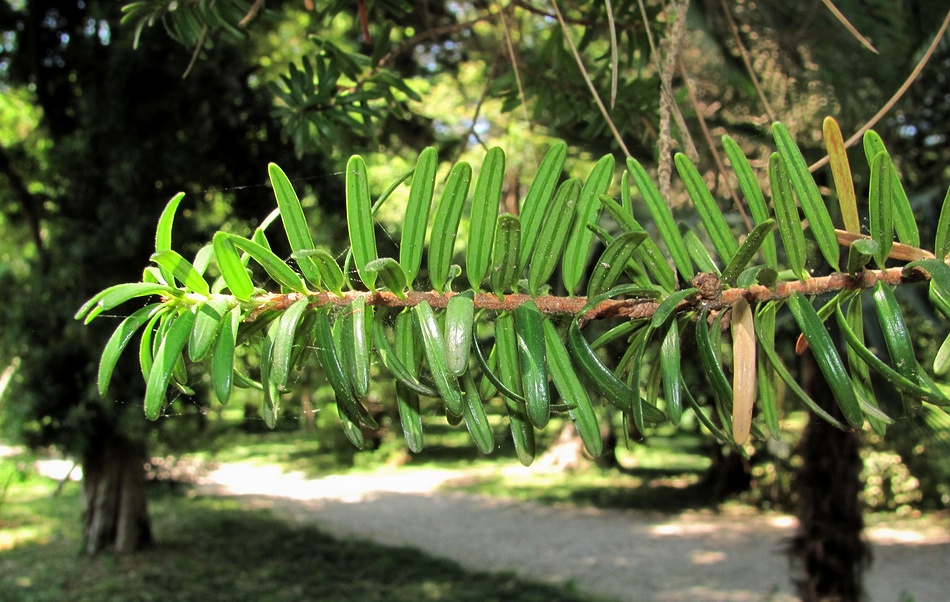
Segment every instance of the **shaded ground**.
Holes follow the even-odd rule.
[[[437,558],[416,548],[386,546],[362,539],[334,537],[311,523],[299,524],[266,510],[249,509],[241,497],[184,497],[171,489],[153,488],[150,494],[150,516],[158,545],[132,555],[105,554],[91,559],[81,552],[81,527],[77,512],[80,505],[81,484],[67,481],[60,495],[52,495],[57,484],[32,473],[9,489],[0,513],[0,601],[7,602],[423,602],[591,602],[588,594],[578,594],[564,587],[525,580],[508,573],[469,571],[449,559]]]
[[[213,472],[197,490],[196,494],[237,496],[249,506],[271,508],[277,516],[314,524],[333,535],[361,537],[389,545],[411,546],[457,561],[469,569],[513,571],[526,578],[555,583],[573,583],[579,591],[620,600],[663,602],[793,600],[788,564],[781,549],[792,531],[795,519],[781,514],[689,512],[674,515],[640,512],[545,506],[456,492],[442,492],[437,489],[445,483],[470,477],[471,473],[439,470],[378,472],[370,475],[341,475],[309,480],[298,474],[283,474],[279,468],[230,463]],[[927,530],[880,526],[869,531],[876,559],[866,579],[872,602],[898,602],[907,593],[917,602],[946,601],[946,578],[950,565],[950,530],[942,525]]]

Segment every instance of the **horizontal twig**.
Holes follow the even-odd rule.
[[[696,295],[681,302],[677,311],[682,312],[701,309],[714,311],[730,307],[740,298],[744,298],[751,304],[786,299],[796,292],[810,296],[847,290],[861,290],[871,288],[879,281],[893,285],[927,281],[927,275],[919,271],[905,272],[902,266],[880,270],[863,270],[852,277],[847,273],[837,273],[801,281],[780,282],[772,288],[755,284],[746,288],[722,288],[719,278],[712,274],[699,274],[692,283],[700,290]],[[533,298],[542,313],[575,315],[583,312],[583,321],[620,318],[634,320],[651,318],[659,306],[659,302],[649,298],[608,299],[584,311],[589,301],[584,297],[566,297],[547,295]],[[367,304],[379,307],[412,307],[424,301],[434,308],[446,308],[449,299],[458,293],[410,292],[401,297],[389,292],[348,291],[341,296],[325,292],[309,295],[314,307],[329,305],[347,306],[358,297],[365,297]],[[247,320],[252,321],[267,311],[280,311],[289,308],[293,303],[306,296],[300,293],[273,294],[258,295],[252,300],[256,307]],[[523,294],[510,294],[502,297],[482,292],[474,297],[475,308],[498,311],[511,311],[533,297]]]

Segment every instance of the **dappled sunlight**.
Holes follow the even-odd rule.
[[[220,495],[266,495],[298,500],[330,499],[347,503],[357,503],[371,499],[381,492],[400,493],[424,493],[436,491],[445,482],[457,476],[457,472],[448,470],[400,471],[393,469],[363,474],[330,475],[308,480],[301,472],[282,473],[279,466],[258,466],[244,463],[224,465],[213,471],[201,482],[199,492]]]
[[[652,534],[659,536],[689,536],[706,535],[711,533],[720,527],[710,524],[681,523],[680,522],[667,524],[659,525],[651,529]]]
[[[721,563],[727,560],[727,556],[724,552],[701,550],[692,552],[690,556],[690,562],[693,564],[698,564],[705,565]]]
[[[629,592],[640,592],[636,599],[659,599],[659,595],[699,584],[729,593],[722,600],[752,600],[739,591],[757,591],[760,599],[771,590],[785,586],[785,559],[776,552],[781,536],[755,540],[745,533],[738,541],[709,542],[711,533],[728,531],[729,521],[715,515],[670,519],[669,515],[560,505],[545,505],[471,493],[436,491],[442,482],[465,475],[458,471],[410,471],[398,473],[387,471],[377,474],[340,475],[305,481],[288,477],[289,483],[274,484],[272,473],[261,472],[259,484],[267,486],[243,499],[255,507],[272,509],[275,513],[302,522],[312,522],[339,537],[365,537],[390,545],[409,545],[459,562],[468,567],[498,571],[512,571],[551,583],[573,583],[583,591],[618,599],[629,599]],[[692,567],[678,582],[668,574],[671,564],[684,565]],[[753,560],[766,572],[746,573],[740,569]],[[238,479],[247,471],[212,473],[208,479],[230,475]],[[254,489],[253,483],[237,482],[232,492]],[[307,492],[314,492],[313,498],[303,499]]]
[[[67,478],[72,481],[82,481],[82,468],[75,461],[64,459],[45,459],[36,462],[35,465],[36,470],[39,475],[57,481],[61,481]]]
[[[28,464],[21,462],[21,480],[14,480],[10,489],[5,491],[0,501],[0,552],[6,552],[25,545],[45,545],[63,538],[64,534],[57,529],[57,524],[46,513],[56,499],[65,499],[76,503],[76,512],[73,518],[78,514],[78,493],[79,485],[76,481],[76,471],[69,473],[72,462],[56,460],[45,460],[36,463],[36,468],[27,468]],[[52,468],[43,469],[47,462],[53,462]],[[68,482],[60,482],[67,476],[71,477]],[[79,528],[78,521],[74,528]]]
[[[440,488],[449,483],[497,479],[499,487],[555,478],[518,467],[495,471],[384,469],[377,472],[330,476],[308,480],[294,473],[281,477],[278,472],[240,465],[210,473],[208,482],[196,489],[197,494],[230,492],[252,507],[264,508],[298,523],[313,523],[337,537],[368,538],[384,544],[415,547],[479,570],[510,571],[549,583],[572,583],[581,591],[621,600],[633,600],[740,602],[793,600],[788,561],[783,551],[797,523],[791,516],[727,504],[717,509],[686,510],[676,514],[521,501],[507,497]],[[912,527],[906,527],[907,539],[900,540],[903,525],[883,525],[869,530],[878,560],[869,573],[868,584],[876,599],[895,599],[903,589],[914,590],[921,600],[928,599],[936,565],[950,561],[950,545],[929,546],[925,563],[913,552],[924,539],[911,539]],[[914,567],[904,566],[916,558]]]
[[[408,548],[386,548],[366,540],[336,539],[308,525],[287,522],[282,503],[306,508],[307,502],[276,497],[256,500],[269,507],[276,516],[246,510],[245,500],[155,495],[152,501],[152,516],[157,545],[138,554],[89,558],[79,554],[80,530],[72,528],[78,503],[76,487],[70,484],[62,497],[44,499],[22,496],[18,484],[14,503],[3,508],[48,528],[56,537],[20,541],[14,550],[0,550],[0,599],[33,602],[67,600],[85,601],[142,599],[191,601],[204,600],[397,600],[414,602],[448,600],[543,600],[575,602],[585,599],[559,588],[520,581],[510,573],[489,575],[466,572],[455,564]]]
[[[728,506],[716,512],[706,511],[690,511],[679,514],[673,519],[664,521],[649,528],[651,535],[660,538],[680,538],[708,542],[734,542],[756,536],[777,539],[791,536],[792,530],[797,523],[794,517],[782,514],[761,512],[750,508],[738,508]]]
[[[791,528],[795,526],[797,522],[795,518],[791,516],[787,515],[774,515],[768,518],[769,523],[774,526],[780,528]]]
[[[0,521],[0,552],[11,550],[17,546],[24,543],[45,543],[49,540],[50,534],[49,530],[40,524],[28,525],[23,525],[15,527],[10,527]]]
[[[768,600],[774,602],[782,602],[796,600],[794,596],[777,592],[762,592],[737,589],[725,589],[703,586],[696,586],[662,594],[656,598],[657,602],[691,602],[699,600],[706,602],[759,602],[763,600]]]
[[[950,544],[950,528],[945,524],[942,528],[929,528],[925,530],[883,526],[871,527],[866,531],[870,539],[879,545],[904,544],[918,545],[937,544]]]

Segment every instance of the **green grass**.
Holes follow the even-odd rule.
[[[446,489],[542,503],[566,503],[581,506],[651,510],[677,512],[691,508],[704,508],[714,505],[706,488],[699,482],[710,462],[708,454],[704,453],[697,438],[679,435],[669,439],[653,439],[647,444],[638,444],[617,454],[626,468],[622,471],[600,468],[593,465],[576,472],[538,471],[500,468],[470,477],[460,482],[448,483]]]
[[[248,431],[241,428],[241,416],[229,407],[226,412],[210,421],[204,432],[192,433],[183,446],[157,446],[156,453],[169,453],[209,462],[248,462],[260,465],[279,465],[286,471],[298,471],[311,478],[344,472],[371,471],[387,465],[465,469],[490,466],[499,462],[504,463],[516,457],[513,447],[506,436],[507,423],[494,419],[498,448],[489,456],[479,453],[464,426],[449,426],[441,416],[428,417],[426,423],[426,446],[420,453],[409,453],[399,425],[386,415],[380,421],[385,433],[378,449],[357,450],[345,438],[335,416],[330,419],[321,416],[322,424],[314,434],[297,429],[294,421],[281,422],[287,430],[252,429]]]
[[[660,509],[671,512],[712,505],[707,491],[698,484],[710,462],[708,453],[699,437],[680,434],[651,438],[647,444],[634,444],[618,453],[627,470],[621,472],[591,466],[577,473],[550,473],[509,469],[520,467],[508,441],[497,435],[502,446],[489,457],[479,453],[464,429],[436,423],[427,427],[428,444],[420,453],[408,454],[402,437],[391,432],[378,450],[358,451],[346,442],[329,441],[318,436],[297,431],[283,431],[246,433],[234,428],[222,428],[209,438],[204,450],[187,455],[204,460],[220,462],[250,462],[262,465],[279,465],[286,471],[298,471],[311,478],[340,473],[369,472],[397,463],[405,470],[436,468],[478,472],[462,481],[447,485],[448,489],[514,499],[615,508]],[[546,446],[539,446],[539,456],[544,450]]]
[[[24,481],[12,484],[0,511],[0,600],[97,602],[114,600],[245,601],[319,600],[324,601],[513,601],[530,602],[591,600],[567,589],[523,581],[510,574],[469,573],[453,562],[437,559],[413,549],[386,547],[362,541],[336,539],[308,526],[288,524],[263,511],[242,510],[236,501],[208,498],[189,498],[167,494],[152,496],[151,511],[157,546],[136,555],[89,558],[81,554],[79,484],[67,484],[60,497],[52,497],[54,482],[30,475]]]
[[[200,450],[186,452],[186,457],[209,462],[247,462],[259,465],[278,465],[286,471],[298,471],[311,478],[332,474],[373,471],[387,465],[402,465],[413,467],[468,468],[491,465],[505,454],[481,455],[467,437],[469,433],[455,431],[439,438],[439,443],[429,445],[419,454],[408,453],[404,439],[392,436],[385,438],[379,449],[359,451],[346,441],[329,441],[316,434],[309,434],[298,431],[247,433],[231,428],[215,433]]]
[[[236,427],[235,415],[213,423],[202,437],[201,450],[186,454],[192,458],[216,462],[250,462],[262,465],[278,465],[286,471],[298,471],[310,478],[340,473],[369,472],[396,464],[407,470],[432,468],[477,471],[477,475],[449,485],[450,489],[515,499],[616,508],[660,509],[672,512],[712,505],[708,492],[698,483],[711,462],[704,440],[698,436],[671,431],[650,438],[647,443],[634,443],[617,454],[627,470],[621,472],[591,466],[577,473],[548,473],[507,469],[520,467],[502,421],[495,425],[498,448],[489,457],[478,452],[465,429],[446,425],[444,418],[434,417],[426,423],[426,446],[420,453],[409,453],[397,425],[385,425],[388,430],[379,449],[358,451],[342,438],[333,438],[340,428],[334,423],[317,434],[308,434],[298,430],[246,432]],[[541,455],[559,429],[552,427],[538,446]]]
[[[706,507],[710,505],[709,498],[704,495],[693,475],[677,475],[669,477],[650,477],[592,469],[583,473],[567,474],[544,473],[524,474],[504,472],[468,478],[462,483],[450,484],[443,489],[469,492],[504,498],[545,503],[568,503],[573,505],[677,512],[685,509]]]

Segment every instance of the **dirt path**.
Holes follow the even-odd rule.
[[[249,506],[270,508],[279,516],[312,523],[337,536],[365,538],[386,544],[416,547],[438,556],[450,558],[471,569],[512,571],[530,579],[558,583],[572,582],[579,591],[621,600],[671,602],[701,601],[732,602],[794,600],[782,544],[794,528],[794,519],[784,515],[725,515],[697,512],[672,516],[639,512],[544,506],[467,494],[436,491],[441,484],[465,475],[456,471],[395,472],[338,476],[308,480],[297,474],[283,474],[276,468],[237,464],[220,467],[199,487],[198,494],[240,496]],[[950,570],[950,530],[941,527],[931,531],[877,528],[868,533],[874,545],[875,561],[866,579],[872,602],[898,602],[903,592],[911,593],[915,602],[944,602],[947,598],[947,574]]]

